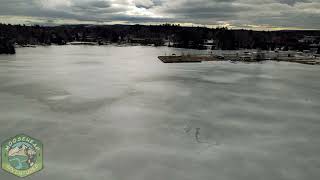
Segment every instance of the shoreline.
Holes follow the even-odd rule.
[[[175,55],[162,56],[158,56],[158,59],[165,63],[200,63],[206,61],[226,61],[235,63],[236,62],[252,63],[266,61],[286,62],[303,64],[312,65],[320,65],[320,54],[309,54],[298,51],[260,51],[256,49],[241,49],[239,50],[197,50],[200,51],[206,51],[211,53],[212,54],[199,55],[183,55],[183,54],[179,56]],[[121,43],[123,44],[115,43],[111,43],[100,45],[93,42],[71,42],[63,45],[55,44],[47,45],[43,44],[35,45],[15,45],[15,48],[35,48],[39,47],[60,46],[106,46],[127,47],[134,46],[157,47],[166,47],[171,49],[178,49],[193,50],[195,49],[183,48],[179,48],[164,46],[144,45],[133,43]],[[267,55],[267,58],[255,59],[252,54],[257,54],[258,52],[264,54],[263,56]],[[243,53],[250,53],[250,57],[248,54],[240,54]],[[14,55],[12,54],[2,54],[5,55]],[[273,57],[269,56],[273,53]],[[278,57],[274,55],[278,53]],[[212,53],[215,52],[215,54]]]

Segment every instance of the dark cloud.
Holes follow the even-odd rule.
[[[113,7],[112,6],[111,2],[107,1],[93,1],[91,2],[76,2],[70,7],[70,11],[74,13],[93,16],[91,20],[95,20],[99,17],[104,14],[116,13],[119,12],[127,10],[125,8]]]
[[[0,15],[17,18],[25,16],[43,18],[47,22],[55,22],[52,18],[60,19],[60,23],[66,20],[86,21],[94,22],[114,22],[118,23],[120,21],[124,23],[162,23],[166,22],[185,23],[190,23],[208,25],[229,25],[233,27],[246,27],[261,26],[299,28],[305,28],[320,29],[320,24],[317,23],[320,16],[320,0],[116,0],[23,0],[0,0]]]
[[[281,27],[285,26],[292,27],[304,28],[311,29],[320,29],[318,19],[320,19],[320,14],[317,13],[303,12],[298,13],[294,12],[284,12],[281,16],[275,17],[274,18],[270,17],[260,17],[253,20],[253,23],[258,24],[271,24],[275,26]]]
[[[292,6],[293,6],[297,3],[307,3],[312,1],[306,0],[278,0],[279,3],[286,4]]]
[[[88,4],[88,5],[93,7],[100,8],[107,8],[111,6],[111,3],[108,1],[94,1],[89,3]]]
[[[0,5],[1,3],[0,10],[0,14],[3,15],[16,15],[27,14],[28,12],[33,10],[35,5],[32,0],[31,2],[30,2],[18,0],[0,0]]]
[[[86,10],[99,9],[104,9],[109,8],[111,7],[111,3],[108,1],[91,1],[93,2],[89,1],[91,2],[75,2],[72,7],[76,9],[78,8],[79,9],[86,11]]]
[[[231,18],[236,18],[239,12],[247,11],[251,8],[249,7],[241,6],[226,2],[221,2],[218,0],[214,1],[210,1],[206,2],[207,1],[195,2],[185,2],[179,6],[181,7],[179,8],[166,8],[164,11],[168,13],[178,15],[176,16],[186,18],[193,19],[223,19],[227,20]]]

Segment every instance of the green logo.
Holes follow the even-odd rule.
[[[2,143],[1,148],[1,154],[2,158],[1,165],[2,169],[19,177],[25,177],[30,175],[39,171],[43,168],[43,145],[40,141],[26,135],[21,134],[9,139]]]

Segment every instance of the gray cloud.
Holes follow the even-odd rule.
[[[306,0],[279,0],[277,1],[283,4],[286,4],[292,6],[293,6],[297,3],[307,3],[312,1]]]
[[[241,12],[247,11],[251,8],[240,5],[237,5],[229,2],[232,2],[232,0],[226,1],[222,1],[218,0],[214,1],[208,1],[200,0],[202,1],[196,0],[198,1],[190,1],[180,4],[180,8],[167,8],[163,11],[171,14],[175,14],[178,17],[180,17],[188,19],[197,19],[201,20],[212,19],[217,19],[224,20],[233,19],[237,18],[237,14]]]
[[[58,19],[60,23],[67,22],[71,20],[79,22],[97,22],[116,23],[120,22],[127,23],[162,23],[166,22],[199,24],[208,25],[226,25],[232,27],[278,27],[320,29],[320,24],[317,23],[320,16],[320,0],[173,0],[97,0],[0,0],[0,16],[13,17],[19,22],[19,17],[29,17],[28,22],[32,17],[45,19],[45,22],[57,22],[52,20],[53,18]]]

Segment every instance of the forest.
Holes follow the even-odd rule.
[[[298,51],[308,50],[313,47],[317,48],[319,54],[320,35],[320,31],[314,30],[296,30],[274,31],[257,31],[240,29],[234,30],[222,27],[220,28],[194,27],[185,27],[178,25],[171,24],[153,25],[74,25],[46,26],[32,25],[34,26],[3,24],[0,24],[0,53],[15,54],[14,46],[39,45],[64,45],[70,42],[78,41],[83,42],[94,42],[100,45],[115,43],[121,44],[130,43],[138,43],[142,45],[167,46],[180,48],[201,49],[207,49],[209,44],[210,49],[234,50],[239,49],[250,49],[273,50],[277,49],[286,50],[300,50]]]

